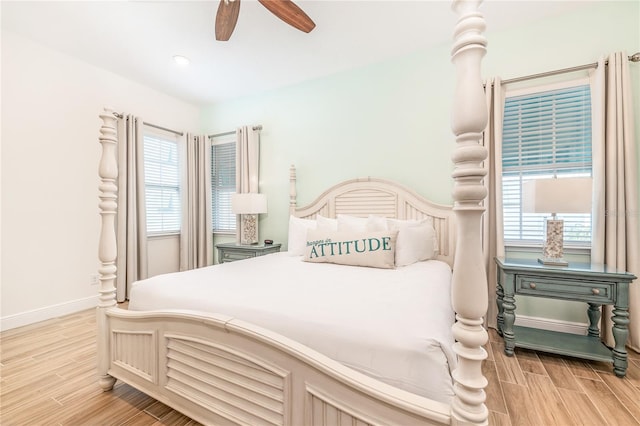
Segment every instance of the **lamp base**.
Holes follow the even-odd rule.
[[[554,217],[546,220],[545,225],[546,237],[543,249],[543,258],[538,258],[538,262],[544,265],[555,266],[568,266],[568,262],[563,257],[563,220],[557,219]]]
[[[552,266],[568,266],[568,262],[562,258],[538,258],[538,261],[540,264]]]
[[[245,245],[253,245],[258,243],[258,214],[242,214],[241,217],[240,244]]]

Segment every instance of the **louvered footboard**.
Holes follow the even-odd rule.
[[[286,425],[321,425],[450,424],[449,406],[397,389],[356,372],[302,345],[270,331],[224,316],[181,312],[135,312],[114,308],[107,311],[108,346],[111,356],[108,374],[127,383],[203,424]]]

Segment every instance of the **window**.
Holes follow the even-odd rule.
[[[234,233],[236,230],[236,215],[232,212],[231,199],[236,190],[236,138],[235,134],[223,137],[213,138],[211,148],[212,218],[212,228],[215,233]]]
[[[544,239],[544,219],[546,215],[522,212],[522,184],[530,179],[592,176],[591,109],[590,85],[582,79],[580,82],[568,83],[559,88],[530,90],[526,93],[506,94],[503,127],[503,151],[502,155],[503,175],[504,238],[507,245],[541,245]],[[591,214],[559,214],[557,218],[564,219],[564,238],[566,246],[591,247]]]
[[[179,233],[181,225],[181,210],[180,177],[178,140],[176,135],[149,131],[145,128],[144,137],[144,161],[147,231],[149,235]]]

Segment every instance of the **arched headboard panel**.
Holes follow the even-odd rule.
[[[327,217],[334,218],[339,214],[361,217],[366,217],[370,215],[407,220],[431,217],[438,240],[438,259],[453,265],[455,241],[455,217],[451,206],[447,206],[434,203],[419,195],[415,192],[395,182],[383,179],[368,177],[344,181],[329,188],[308,205],[297,207],[296,177],[295,166],[290,167],[290,215],[302,218],[315,218],[318,214]]]

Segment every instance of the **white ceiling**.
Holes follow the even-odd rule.
[[[430,46],[450,41],[456,17],[450,8],[450,2],[442,0],[403,1],[397,0],[375,1],[353,0],[295,0],[297,4],[315,21],[316,27],[311,33],[305,34],[280,21],[255,0],[242,0],[238,22],[229,42],[217,42],[214,36],[214,24],[218,1],[40,1],[1,1],[2,27],[85,61],[189,102],[200,105],[261,92],[399,56]],[[481,7],[491,30],[503,29],[584,6],[588,2],[566,1],[488,1]],[[177,67],[171,58],[178,53],[192,59],[188,68]]]

